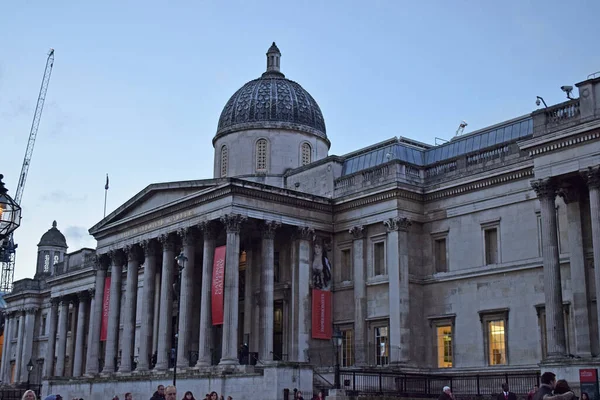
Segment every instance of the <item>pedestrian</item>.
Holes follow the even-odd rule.
[[[177,391],[175,386],[171,385],[170,385],[165,388],[165,400],[176,400]]]
[[[37,398],[35,392],[32,390],[26,390],[22,397],[22,400],[37,400]]]
[[[450,387],[448,386],[444,386],[442,390],[442,392],[438,398],[438,400],[454,400],[454,396],[453,395]]]
[[[157,390],[153,395],[150,400],[165,400],[165,389],[164,385],[158,385]]]
[[[556,375],[551,372],[546,372],[541,375],[540,380],[541,384],[536,394],[534,395],[533,400],[572,400],[574,397],[574,393],[570,391],[563,394],[553,394],[554,389],[556,385]]]
[[[128,392],[126,393],[125,394],[125,400],[133,400],[132,397],[132,393]]]
[[[191,391],[186,391],[182,400],[196,400],[192,392]]]
[[[517,400],[517,397],[515,393],[509,391],[509,387],[508,383],[503,383],[502,386],[502,393],[498,394],[497,399],[498,400]]]

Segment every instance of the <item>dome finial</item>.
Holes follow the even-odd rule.
[[[280,61],[281,53],[274,41],[266,54],[267,56],[267,73],[280,73]]]
[[[57,222],[55,219],[52,224],[53,229],[54,228],[57,228]]]

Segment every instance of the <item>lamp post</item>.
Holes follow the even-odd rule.
[[[30,376],[32,371],[34,367],[32,360],[30,359],[27,365],[28,376],[27,381],[27,390],[31,389],[30,388]]]
[[[334,389],[340,389],[340,359],[339,350],[342,344],[343,338],[341,331],[336,327],[334,330],[332,337],[332,343],[335,348],[335,356],[336,360],[335,360],[334,383]]]
[[[7,237],[19,227],[21,220],[21,207],[8,195],[7,190],[2,180],[5,177],[0,173],[0,241]]]
[[[181,277],[185,264],[189,259],[181,252],[175,259],[178,265],[178,270],[177,279],[174,285],[174,290],[176,298],[177,304],[177,315],[175,323],[176,324],[175,329],[176,329],[175,340],[174,362],[173,369],[173,386],[176,386],[177,365],[178,351],[179,320],[180,306]]]

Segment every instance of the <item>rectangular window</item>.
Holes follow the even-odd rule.
[[[485,264],[488,265],[497,264],[499,260],[498,255],[498,230],[495,226],[494,228],[488,228],[484,229],[484,234],[485,256]]]
[[[447,241],[446,237],[440,238],[434,239],[434,253],[435,273],[443,272],[448,272],[447,259]]]
[[[341,249],[340,264],[341,262],[340,269],[340,275],[341,273],[340,280],[342,282],[348,282],[352,281],[353,270],[351,248]]]
[[[340,352],[340,365],[343,367],[350,367],[354,365],[354,333],[352,328],[341,329],[342,337],[342,346]]]
[[[452,337],[452,325],[441,325],[436,327],[437,355],[437,368],[450,368],[453,366]]]
[[[19,336],[19,331],[20,319],[18,318],[17,317],[16,321],[14,334],[12,338],[18,338]]]
[[[46,335],[46,329],[47,319],[47,315],[43,315],[41,323],[41,330],[40,335],[42,336]]]
[[[280,272],[281,274],[280,267],[280,253],[278,252],[274,252],[274,283],[279,283],[280,281]]]
[[[387,274],[386,268],[385,255],[385,242],[381,241],[382,242],[377,242],[373,244],[373,272],[374,276],[383,276]]]
[[[375,350],[376,354],[375,361],[377,366],[385,366],[389,364],[389,338],[388,329],[387,325],[382,327],[374,327],[375,343]]]
[[[481,311],[479,312],[484,334],[485,355],[488,365],[492,366],[501,365],[508,365],[508,308],[503,310]]]

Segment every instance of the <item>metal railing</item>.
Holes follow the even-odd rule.
[[[24,393],[28,390],[33,390],[38,398],[40,397],[41,393],[42,385],[29,385],[29,389],[25,387],[21,388],[0,388],[0,400],[21,400]]]
[[[457,398],[488,396],[499,393],[503,383],[508,383],[511,391],[521,396],[526,395],[535,385],[539,385],[540,372],[520,373],[461,375],[445,375],[407,374],[388,371],[375,371],[371,372],[357,371],[341,371],[341,388],[349,391],[350,395],[383,395],[417,397],[438,397],[444,386],[449,386]]]

